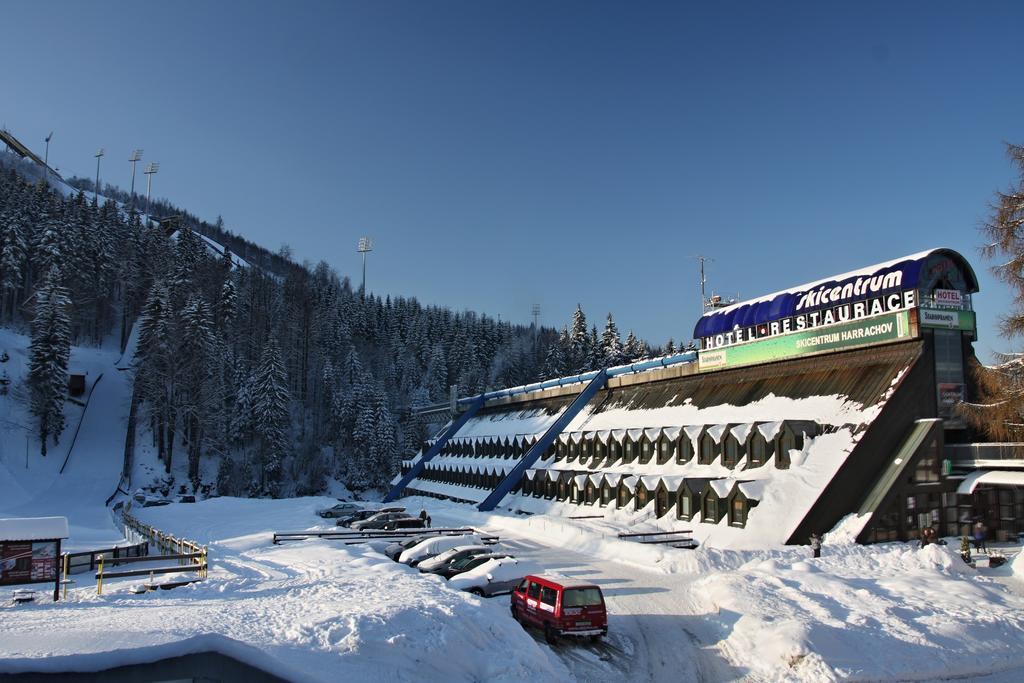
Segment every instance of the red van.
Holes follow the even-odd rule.
[[[606,608],[601,589],[596,585],[577,581],[569,577],[526,575],[511,594],[511,612],[514,619],[525,625],[533,625],[543,629],[547,642],[552,643],[560,636],[588,637],[595,642],[608,633]]]

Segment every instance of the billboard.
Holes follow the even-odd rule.
[[[836,351],[868,345],[897,341],[911,337],[908,312],[903,311],[871,318],[769,338],[746,344],[699,352],[699,369],[703,371],[770,362],[830,351]]]
[[[14,542],[0,542],[0,585],[38,582],[56,580],[58,573],[58,556],[57,541],[18,541]]]

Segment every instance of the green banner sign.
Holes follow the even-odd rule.
[[[703,371],[770,362],[819,353],[901,340],[911,336],[908,313],[903,311],[896,313],[764,339],[756,342],[699,352],[699,369]]]
[[[936,309],[920,308],[918,314],[919,323],[923,327],[927,327],[975,331],[975,313],[970,310],[946,309]]]

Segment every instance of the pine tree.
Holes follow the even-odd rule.
[[[0,217],[0,319],[11,319],[14,315],[16,293],[22,281],[24,267],[26,259],[26,245],[20,218],[14,211]]]
[[[602,335],[600,345],[601,349],[602,361],[605,367],[612,367],[624,364],[626,360],[623,346],[618,329],[614,321],[611,313],[609,311],[606,321],[606,325]]]
[[[569,336],[568,371],[574,373],[580,373],[586,371],[591,357],[590,338],[588,334],[586,318],[579,303],[573,316],[573,320]]]
[[[664,355],[672,355],[676,353],[676,349],[674,339],[670,337],[666,344],[664,351]]]
[[[64,428],[63,406],[67,383],[71,340],[68,310],[70,303],[67,292],[60,284],[61,278],[57,267],[52,267],[35,298],[36,315],[33,321],[28,382],[31,394],[31,413],[37,418],[42,457],[47,454],[47,439],[52,437],[56,444]]]
[[[287,377],[279,346],[272,337],[264,348],[259,365],[253,377],[252,392],[252,407],[254,430],[258,439],[262,468],[262,482],[265,492],[275,496],[281,477],[283,459],[288,455],[288,429],[290,422],[290,396],[287,386]]]
[[[625,342],[624,352],[627,358],[627,362],[633,362],[645,357],[647,353],[646,347],[634,334],[631,329]]]

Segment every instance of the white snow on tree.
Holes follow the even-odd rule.
[[[42,456],[46,456],[48,439],[53,437],[54,443],[60,437],[65,423],[63,409],[68,377],[68,365],[71,344],[70,323],[68,312],[70,301],[66,291],[61,284],[61,277],[58,268],[53,265],[35,297],[35,319],[33,319],[28,382],[31,396],[31,412],[36,419]]]

